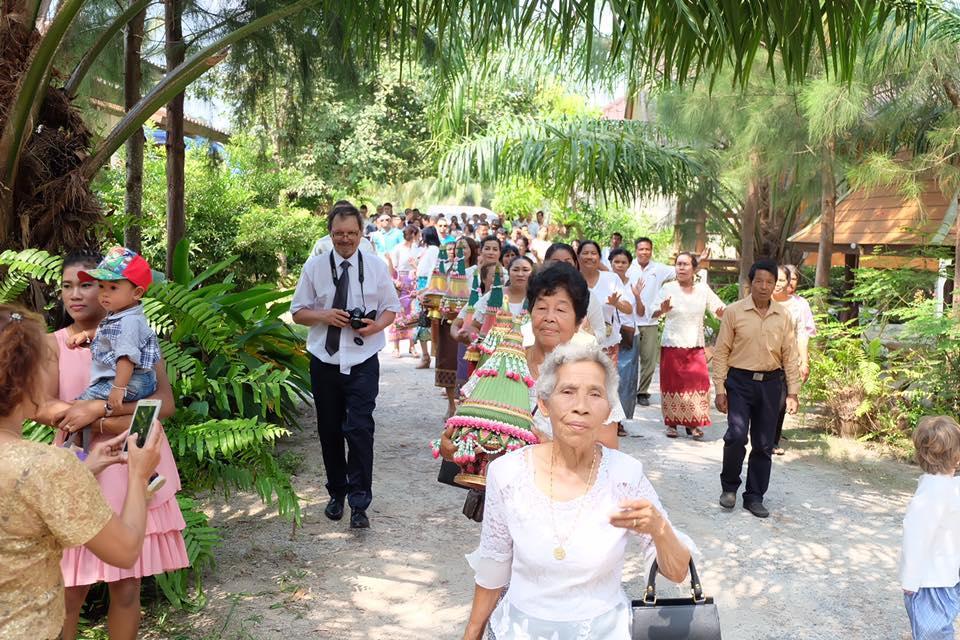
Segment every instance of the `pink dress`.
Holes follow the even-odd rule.
[[[181,485],[174,457],[164,435],[161,444],[161,457],[157,472],[166,477],[166,483],[154,496],[148,504],[146,531],[142,553],[137,563],[131,569],[122,569],[105,563],[82,545],[65,550],[61,562],[65,587],[79,586],[158,574],[190,566],[182,533],[186,525],[175,496]],[[92,353],[86,348],[70,349],[66,347],[67,330],[61,329],[55,333],[59,352],[59,398],[70,403],[88,387]],[[115,513],[120,514],[126,496],[127,478],[126,465],[109,466],[97,477],[103,496]],[[109,437],[95,433],[93,443]],[[54,443],[61,444],[64,438],[59,432]]]

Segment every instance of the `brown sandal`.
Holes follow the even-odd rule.
[[[692,439],[700,441],[704,439],[704,434],[703,430],[699,427],[692,428],[691,434]]]
[[[424,355],[421,359],[420,363],[415,366],[416,369],[426,369],[430,368],[431,362],[430,356]]]
[[[624,437],[628,435],[627,431],[626,431],[622,425],[622,424],[618,423],[617,426],[617,433],[618,437]]]
[[[677,428],[674,426],[667,426],[666,431],[666,436],[669,438],[677,438],[678,436]]]

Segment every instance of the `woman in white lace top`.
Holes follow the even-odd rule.
[[[660,377],[661,404],[667,437],[677,438],[677,426],[684,426],[688,435],[699,441],[704,437],[702,427],[711,425],[710,410],[710,381],[704,345],[704,318],[706,310],[719,318],[725,305],[706,283],[695,281],[694,275],[698,264],[698,258],[689,252],[682,252],[675,258],[676,280],[663,284],[654,303],[653,318],[664,316],[666,320],[661,340]]]
[[[539,411],[550,418],[554,437],[551,442],[525,447],[495,460],[488,469],[484,520],[479,548],[467,557],[476,574],[473,604],[464,640],[480,640],[488,621],[498,640],[578,640],[583,639],[626,640],[631,637],[631,605],[620,584],[627,542],[633,539],[649,563],[656,557],[662,574],[677,583],[686,578],[692,542],[674,531],[639,460],[597,444],[597,433],[610,412],[610,399],[617,395],[617,376],[613,364],[596,345],[558,345],[543,362],[537,386]],[[502,588],[509,584],[505,596],[498,602]]]

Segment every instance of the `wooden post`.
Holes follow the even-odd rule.
[[[184,133],[184,93],[179,93],[166,106],[166,122],[167,238],[166,276],[172,279],[175,248],[186,232],[185,217],[185,156]],[[164,4],[165,10],[166,64],[168,73],[184,61],[185,51],[182,29],[183,0],[165,0]]]
[[[843,297],[847,298],[855,283],[855,275],[854,271],[859,267],[859,253],[845,253],[844,272]],[[859,304],[855,301],[851,300],[841,313],[841,320],[846,321],[857,318],[859,314]]]

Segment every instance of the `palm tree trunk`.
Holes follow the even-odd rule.
[[[836,182],[833,165],[834,153],[834,141],[830,139],[823,145],[821,160],[821,212],[820,233],[815,281],[815,286],[819,288],[828,288],[832,262],[836,217]]]
[[[960,321],[960,215],[958,215],[955,227],[955,245],[954,268],[952,303],[952,315],[956,320]]]
[[[166,122],[167,238],[166,273],[168,278],[172,278],[175,248],[185,234],[185,157],[184,134],[184,93],[180,92],[166,106]],[[165,0],[165,10],[166,64],[168,70],[174,69],[185,60],[185,49],[182,32],[182,20],[183,0]]]
[[[124,234],[124,246],[140,254],[142,248],[141,235],[143,164],[144,166],[144,136],[142,127],[125,142],[126,154],[126,177],[124,207],[128,219]],[[140,91],[142,74],[141,63],[141,53],[144,34],[145,11],[138,13],[128,24],[125,32],[124,65],[124,105],[127,112],[141,99]]]
[[[758,215],[761,204],[761,179],[759,172],[760,159],[758,150],[752,150],[750,156],[750,164],[751,170],[746,195],[741,213],[740,245],[740,266],[739,281],[741,292],[741,297],[745,297],[750,285],[749,271],[754,261],[756,238],[756,228]]]
[[[635,116],[635,106],[637,98],[637,85],[635,77],[631,74],[627,87],[627,93],[625,98],[624,119],[629,120],[633,120]]]

